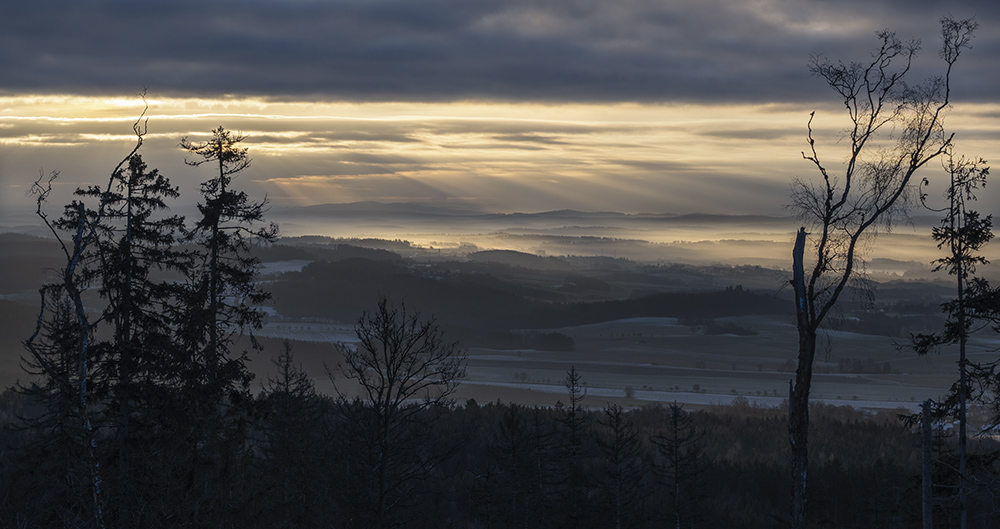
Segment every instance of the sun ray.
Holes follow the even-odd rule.
[[[748,105],[638,104],[554,104],[471,101],[442,103],[303,101],[275,101],[262,98],[186,98],[107,96],[38,95],[25,94],[0,96],[0,144],[9,150],[0,164],[0,185],[27,185],[36,177],[41,160],[47,168],[76,172],[81,178],[107,171],[95,155],[70,159],[101,144],[100,154],[134,142],[130,127],[148,103],[145,154],[183,186],[193,186],[201,175],[185,166],[176,144],[185,135],[195,141],[219,125],[245,133],[255,164],[245,179],[279,206],[370,200],[429,201],[456,198],[501,212],[570,208],[596,210],[783,214],[785,185],[794,176],[809,172],[798,154],[804,146],[804,128],[810,109],[795,104]],[[995,160],[1000,105],[956,104],[948,121],[962,148]],[[816,108],[824,128],[823,141],[835,142],[842,126],[839,108]],[[981,197],[981,202],[1000,203],[993,195]]]

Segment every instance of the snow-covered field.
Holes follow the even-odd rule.
[[[564,352],[470,348],[466,375],[460,386],[460,398],[498,399],[548,406],[566,400],[565,375],[572,366],[580,373],[587,393],[585,405],[599,409],[612,401],[630,405],[654,402],[676,402],[693,405],[728,404],[739,397],[756,406],[779,406],[787,396],[796,350],[795,327],[786,322],[760,317],[736,318],[732,322],[756,329],[757,336],[703,335],[671,318],[637,318],[554,330],[575,338],[576,351]],[[832,339],[830,352],[818,359],[812,394],[814,402],[872,409],[915,409],[924,399],[943,396],[953,380],[954,359],[948,354],[920,357],[900,353],[888,338],[838,332]],[[260,335],[324,343],[353,343],[357,341],[351,325],[319,322],[269,323]],[[861,374],[835,372],[839,360],[859,358],[891,363],[893,373]],[[973,360],[995,356],[985,341],[973,349]],[[325,373],[312,373],[317,382],[325,379]]]
[[[302,323],[296,322],[270,322],[265,324],[263,328],[255,333],[257,336],[271,338],[284,338],[303,341],[326,343],[354,343],[358,341],[352,325],[331,323],[311,322]]]

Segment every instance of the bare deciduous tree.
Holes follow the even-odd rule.
[[[799,230],[793,250],[793,282],[799,340],[797,369],[789,401],[789,435],[793,486],[791,520],[793,529],[806,527],[807,450],[810,390],[819,329],[849,283],[857,278],[865,243],[880,231],[890,230],[912,197],[914,173],[951,146],[952,136],[944,132],[943,119],[950,102],[952,69],[962,50],[968,47],[977,24],[971,20],[958,21],[948,18],[942,19],[943,46],[940,55],[947,67],[944,74],[914,86],[904,82],[920,44],[915,41],[904,43],[887,29],[877,33],[881,46],[868,62],[845,64],[814,56],[809,70],[824,80],[845,106],[850,121],[846,134],[849,149],[842,167],[835,172],[819,154],[813,132],[814,111],[808,122],[808,151],[801,155],[815,166],[820,178],[817,182],[798,179],[792,183],[791,206],[806,225]],[[806,264],[806,242],[811,234],[813,242],[811,263]]]
[[[344,360],[338,371],[358,384],[360,402],[344,406],[349,421],[364,436],[368,457],[361,458],[374,480],[367,495],[367,525],[377,528],[390,527],[399,523],[392,515],[406,488],[424,476],[448,454],[448,450],[416,456],[415,451],[423,432],[417,432],[421,418],[419,414],[433,407],[450,404],[450,398],[464,374],[465,352],[455,343],[446,342],[435,319],[422,320],[419,312],[409,313],[404,305],[393,307],[384,296],[379,298],[376,310],[364,312],[354,328],[359,344],[353,347],[340,344],[339,348]]]

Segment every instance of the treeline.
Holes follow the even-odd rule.
[[[782,442],[787,427],[783,409],[757,409],[746,404],[691,412],[678,405],[647,405],[629,410],[611,404],[601,409],[586,409],[583,404],[600,405],[579,392],[548,408],[496,403],[435,406],[418,410],[416,418],[394,432],[393,455],[381,472],[373,466],[380,460],[374,439],[376,412],[365,401],[319,396],[288,354],[278,357],[278,374],[253,401],[244,438],[231,444],[227,480],[212,483],[213,503],[199,502],[200,487],[191,488],[192,476],[168,462],[187,457],[181,443],[165,453],[146,453],[157,465],[147,462],[128,484],[141,506],[140,515],[127,525],[108,523],[112,527],[297,527],[518,528],[697,527],[768,528],[782,525],[788,511],[787,447]],[[821,526],[866,528],[911,527],[919,525],[919,441],[891,414],[875,416],[847,408],[814,406],[812,518]],[[9,391],[0,398],[0,410],[6,424],[0,481],[4,500],[0,523],[6,527],[91,527],[78,508],[89,501],[82,486],[54,462],[86,461],[85,455],[43,450],[32,431],[12,429],[18,415],[36,418],[44,406],[32,398]],[[946,474],[941,472],[935,527],[956,526]],[[975,526],[990,526],[1000,521],[985,494],[979,496]],[[949,438],[940,437],[936,456],[944,467],[951,455]],[[96,446],[108,446],[112,430],[103,430]],[[120,472],[108,472],[107,487],[115,487]],[[98,453],[115,470],[114,454]]]
[[[718,290],[666,292],[595,301],[578,301],[573,296],[582,290],[601,298],[615,297],[610,284],[601,278],[582,276],[574,272],[529,271],[495,263],[465,262],[415,264],[390,251],[337,244],[325,246],[281,246],[259,252],[263,257],[281,252],[282,257],[315,260],[300,271],[283,274],[268,284],[278,313],[291,317],[316,317],[351,322],[374,292],[395,293],[445,320],[451,333],[462,333],[464,343],[471,346],[500,347],[511,339],[500,339],[496,333],[519,329],[545,329],[580,325],[636,317],[676,317],[704,334],[754,335],[754,329],[713,321],[718,318],[752,315],[788,315],[791,301],[780,295],[756,292],[738,285]],[[844,315],[831,322],[831,329],[871,335],[901,338],[941,326],[940,304],[896,302],[875,311],[861,304],[847,304]],[[543,289],[536,285],[545,281],[559,285],[557,289]]]

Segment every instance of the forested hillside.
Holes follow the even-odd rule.
[[[454,406],[428,409],[400,436],[399,452],[387,476],[391,489],[384,525],[414,528],[601,527],[674,527],[678,516],[682,527],[770,528],[781,525],[788,510],[787,446],[782,441],[786,426],[783,409],[757,409],[744,405],[693,411],[679,406],[650,405],[635,409],[605,408],[599,399],[584,397],[572,422],[567,397],[547,408],[471,401]],[[242,455],[212,509],[223,509],[227,527],[373,527],[378,508],[376,474],[369,471],[374,456],[369,431],[357,415],[362,402],[318,396],[293,368],[258,397]],[[891,413],[871,415],[854,409],[814,407],[813,475],[817,493],[810,507],[819,526],[864,528],[909,527],[919,525],[919,438]],[[33,445],[30,431],[6,428],[2,464],[3,526],[16,527],[18,520],[50,520],[56,511],[72,511],[81,493],[72,482],[63,482],[47,462],[54,454]],[[190,516],[198,506],[186,492],[188,476],[147,468],[132,485],[144,500],[144,512],[162,514],[146,519],[143,527],[176,527],[172,520]],[[939,527],[954,527],[955,505],[949,501],[947,465],[955,459],[946,431],[939,431],[939,500],[935,514]],[[16,426],[16,414],[38,415],[39,405],[8,390],[0,399],[5,425]],[[1000,517],[979,502],[992,502],[988,494],[976,497],[977,527],[1000,523]],[[979,450],[996,448],[987,442]]]
[[[348,258],[343,260],[312,262],[300,272],[286,272],[269,284],[278,314],[291,317],[307,317],[351,321],[371,302],[373,292],[390,293],[439,318],[448,325],[488,331],[523,329],[545,329],[645,316],[667,317],[708,318],[759,314],[774,315],[787,313],[788,301],[774,295],[753,293],[740,287],[708,292],[665,292],[626,299],[597,301],[578,301],[570,297],[482,272],[455,270],[446,264],[430,266],[409,266],[401,261]]]

